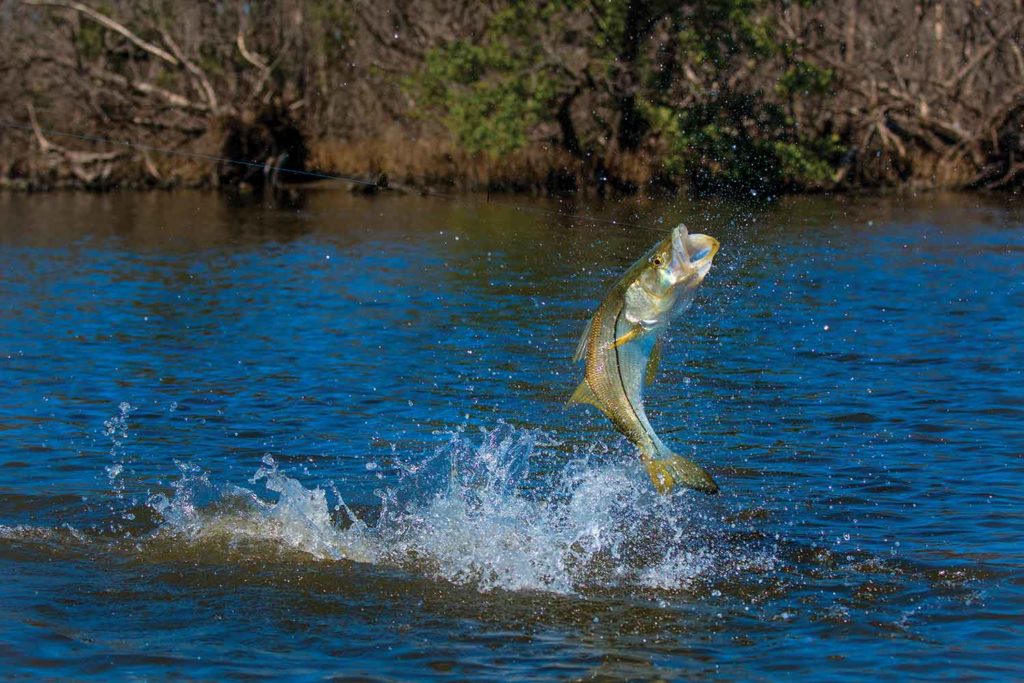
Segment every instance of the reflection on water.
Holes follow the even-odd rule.
[[[1022,333],[1024,218],[1020,209],[956,196],[921,199],[797,199],[755,208],[707,204],[594,204],[559,208],[664,229],[680,221],[720,239],[723,247],[691,313],[676,323],[648,403],[655,427],[710,466],[724,493],[654,496],[628,445],[593,411],[563,408],[582,371],[568,363],[581,327],[606,286],[660,235],[472,200],[356,197],[312,191],[275,203],[198,193],[0,196],[0,436],[0,561],[8,579],[0,589],[5,673],[73,679],[363,676],[369,678],[771,678],[784,675],[859,680],[866,671],[1004,679],[1019,671],[1024,550]]]

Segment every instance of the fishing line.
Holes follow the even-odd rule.
[[[374,188],[378,191],[400,191],[453,200],[467,200],[465,196],[380,181],[369,181],[349,176],[296,169],[184,150],[161,147],[107,137],[78,134],[0,120],[0,127],[31,133],[39,133],[54,137],[72,139],[85,142],[115,145],[144,151],[233,165],[261,170],[266,174],[286,173],[301,177],[350,183],[355,185]],[[552,209],[528,206],[501,200],[492,200],[488,196],[486,203],[500,205],[520,211],[587,221],[661,233],[666,230],[625,221],[598,217]]]

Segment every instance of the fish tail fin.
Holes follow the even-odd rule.
[[[643,462],[647,472],[656,490],[663,495],[670,493],[676,486],[683,486],[697,490],[707,494],[714,494],[718,492],[718,486],[708,472],[695,462],[681,457],[665,449],[660,458],[650,457],[645,457]]]

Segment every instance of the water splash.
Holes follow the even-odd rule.
[[[216,490],[204,473],[184,464],[171,496],[155,496],[150,503],[163,520],[157,535],[224,544],[233,548],[255,543],[302,552],[320,560],[349,560],[397,567],[486,591],[498,589],[545,591],[568,594],[611,588],[640,587],[662,590],[687,590],[700,583],[753,570],[768,571],[776,562],[773,548],[735,542],[730,525],[722,520],[727,502],[686,491],[664,498],[652,492],[638,465],[604,464],[585,454],[570,461],[557,475],[535,472],[531,464],[565,457],[545,433],[502,425],[474,439],[456,432],[448,444],[424,462],[440,461],[441,467],[397,463],[401,476],[397,487],[377,492],[383,503],[377,520],[371,526],[355,515],[332,485],[308,488],[282,471],[268,455],[249,483],[264,485],[266,492],[233,485]],[[332,515],[328,494],[337,499]]]
[[[111,488],[119,499],[124,496],[125,484],[122,477],[128,457],[125,450],[125,442],[129,439],[128,426],[129,417],[135,409],[130,403],[122,401],[118,407],[118,413],[104,422],[103,435],[110,439],[111,445],[109,452],[112,463],[104,468]]]
[[[328,509],[326,492],[318,486],[308,490],[300,482],[281,473],[271,456],[265,456],[262,464],[249,483],[263,482],[266,490],[279,494],[276,502],[263,499],[254,491],[241,486],[227,485],[219,490],[211,483],[208,475],[194,465],[179,462],[180,477],[174,482],[172,496],[156,495],[149,500],[149,506],[159,514],[163,522],[156,537],[174,536],[195,543],[218,543],[235,550],[256,544],[263,546],[270,545],[303,552],[318,560],[347,559],[364,562],[374,562],[378,555],[372,541],[366,533],[366,526],[357,520],[346,529],[334,524]]]

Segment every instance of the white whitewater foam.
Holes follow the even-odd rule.
[[[497,589],[575,593],[594,588],[641,587],[670,590],[686,589],[696,582],[753,570],[764,571],[774,566],[774,551],[738,546],[729,539],[729,526],[719,520],[724,502],[685,490],[667,498],[655,494],[637,465],[591,465],[587,458],[570,461],[555,478],[531,475],[531,462],[549,455],[548,462],[562,462],[564,455],[547,449],[552,445],[541,432],[504,426],[483,432],[479,444],[459,434],[439,453],[448,467],[439,481],[431,481],[420,465],[399,465],[405,474],[396,488],[380,492],[383,505],[378,521],[371,526],[358,519],[339,498],[333,510],[343,512],[350,523],[344,527],[333,519],[325,488],[308,488],[279,470],[269,455],[250,481],[276,494],[276,502],[250,489],[230,485],[217,492],[205,474],[181,464],[182,474],[171,497],[156,496],[150,503],[164,520],[158,534],[237,545],[245,541],[271,543],[324,560],[344,559],[400,567],[485,591]],[[403,490],[421,491],[418,500],[402,503]],[[421,494],[433,482],[434,493]]]

